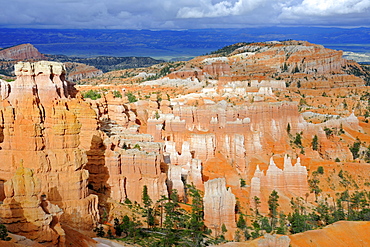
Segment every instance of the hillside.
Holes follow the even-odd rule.
[[[331,246],[343,247],[352,246],[368,246],[370,243],[370,239],[368,235],[370,224],[369,222],[338,222],[326,227],[318,230],[314,230],[288,236],[290,238],[278,236],[267,236],[251,241],[239,243],[232,243],[216,245],[220,247],[242,247],[246,246],[251,247],[274,246],[286,247],[290,246],[295,247],[309,247],[316,246],[320,247]]]

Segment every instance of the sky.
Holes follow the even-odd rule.
[[[46,28],[69,29],[191,29],[216,28],[237,28],[271,26],[305,26],[328,27],[370,27],[370,0],[240,0],[31,0],[0,0],[0,5],[3,9],[0,13],[0,28]]]

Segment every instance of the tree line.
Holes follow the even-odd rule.
[[[211,237],[211,230],[207,229],[204,222],[203,193],[191,185],[187,185],[186,190],[186,196],[188,203],[180,203],[177,190],[172,190],[168,197],[163,195],[158,201],[154,203],[148,194],[148,187],[144,186],[142,192],[142,206],[136,202],[132,203],[130,200],[126,199],[125,204],[133,211],[132,215],[125,215],[121,218],[114,218],[114,235],[110,229],[106,233],[101,225],[94,229],[98,237],[106,237],[118,239],[130,243],[153,247],[159,246],[163,247],[178,246],[187,246],[191,247],[206,246],[226,241],[223,235]],[[223,229],[222,233],[224,234],[228,229]],[[184,205],[188,208],[186,211]]]

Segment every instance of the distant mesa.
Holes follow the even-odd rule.
[[[31,44],[22,44],[20,45],[19,45],[3,49],[0,50],[0,59],[3,60],[7,61],[16,60],[39,60],[46,59],[46,57],[42,54]]]

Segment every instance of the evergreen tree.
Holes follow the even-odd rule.
[[[251,237],[248,230],[247,223],[243,214],[239,214],[239,217],[237,222],[237,226],[240,230],[239,229],[239,234],[242,233],[243,233],[245,241],[246,240],[247,240]]]
[[[245,229],[247,225],[246,226],[246,222],[242,214],[240,214],[237,222],[237,227],[242,230],[243,230]]]
[[[228,231],[224,223],[223,223],[221,227],[221,228],[222,233],[221,238],[224,239],[226,238],[224,236],[227,231]]]
[[[153,227],[155,224],[155,219],[154,214],[155,216],[154,209],[150,206],[152,206],[152,201],[149,195],[148,194],[148,190],[146,185],[144,185],[143,188],[142,197],[142,201],[144,205],[143,213],[146,218],[146,222],[148,226],[149,227]]]
[[[361,142],[357,137],[356,142],[354,142],[352,146],[349,148],[353,156],[353,158],[354,160],[358,158],[359,158],[359,152],[361,144]]]
[[[312,149],[316,151],[318,150],[318,139],[317,135],[315,135],[312,140],[311,146],[312,144]]]
[[[164,209],[165,219],[163,224],[164,230],[165,235],[160,239],[159,244],[161,246],[177,246],[181,245],[181,241],[182,237],[181,232],[177,229],[182,229],[187,225],[185,224],[188,220],[188,215],[186,211],[181,208],[179,203],[178,198],[177,190],[172,190],[170,195],[170,199],[164,196],[159,200],[160,206]]]
[[[203,207],[203,203],[202,196],[200,191],[196,189],[194,185],[188,185],[187,188],[188,188],[188,192],[191,198],[191,211],[190,218],[188,222],[187,230],[186,231],[191,240],[191,242],[190,246],[201,246],[201,244],[204,238],[205,228],[204,222],[203,219],[204,214]]]
[[[339,197],[337,200],[336,207],[332,214],[332,217],[334,222],[338,221],[343,220],[345,219],[345,215],[344,210],[342,205],[342,201]]]
[[[287,226],[286,222],[287,218],[285,214],[281,212],[279,215],[279,225],[276,229],[276,233],[278,234],[282,234],[282,235],[286,234],[287,230]]]
[[[271,219],[271,226],[272,230],[274,230],[276,225],[276,221],[278,212],[277,209],[279,205],[278,202],[279,196],[277,192],[278,191],[273,190],[270,195],[269,197],[268,204],[269,212],[269,216]]]
[[[291,207],[293,211],[294,212],[288,215],[288,220],[290,223],[290,230],[292,234],[306,231],[312,229],[311,225],[307,223],[309,220],[309,216],[305,214],[305,208],[303,205],[302,199],[297,197],[294,201],[293,198],[290,203],[291,203]]]
[[[8,236],[8,232],[6,226],[2,224],[0,224],[0,240],[9,241],[12,239],[9,237]]]
[[[347,190],[343,192],[342,192],[340,196],[340,200],[343,201],[347,202],[347,220],[351,220],[351,216],[349,215],[351,215],[350,200],[350,196],[348,190]]]
[[[323,225],[327,225],[331,223],[333,223],[331,217],[331,215],[329,213],[329,208],[327,203],[326,201],[324,202],[320,202],[316,208],[315,210],[318,214],[318,219],[321,223]]]
[[[321,193],[322,190],[319,187],[320,180],[317,177],[317,173],[316,171],[311,174],[313,174],[313,178],[308,180],[309,185],[311,190],[310,192],[315,194],[315,201],[317,202],[318,197],[319,193]]]
[[[296,133],[296,135],[293,141],[293,143],[299,147],[302,147],[302,138],[300,133]]]
[[[265,232],[270,233],[273,231],[273,228],[267,217],[261,217],[260,222],[260,224],[261,230],[267,231]]]
[[[120,237],[121,236],[123,231],[120,223],[118,218],[115,218],[114,221],[114,227],[116,236]]]
[[[254,207],[255,219],[257,219],[259,215],[259,208],[261,203],[260,199],[256,196],[254,196],[253,201]]]

